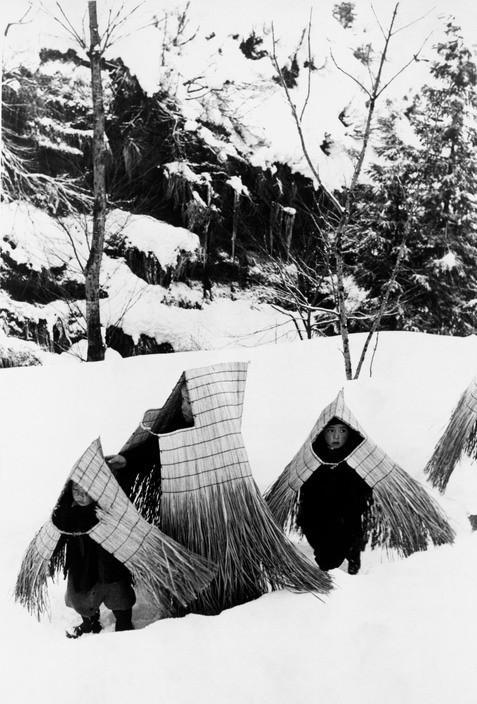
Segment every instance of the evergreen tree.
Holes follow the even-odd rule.
[[[470,51],[465,45],[457,27],[448,23],[445,42],[436,45],[437,57],[431,68],[431,80],[414,99],[407,111],[407,117],[418,139],[418,147],[404,143],[397,134],[396,123],[400,116],[394,110],[381,123],[384,138],[378,150],[380,161],[371,168],[372,186],[362,188],[360,200],[355,212],[353,234],[358,243],[353,252],[357,281],[377,297],[388,278],[399,249],[403,244],[403,236],[409,216],[413,219],[406,242],[403,261],[393,293],[393,310],[384,326],[449,334],[467,334],[474,331],[477,300],[477,213],[476,209],[477,177],[477,98],[476,94],[477,70]]]

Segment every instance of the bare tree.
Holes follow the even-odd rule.
[[[91,78],[93,109],[93,229],[90,251],[85,270],[86,314],[88,348],[87,361],[96,361],[104,359],[105,348],[102,337],[101,328],[99,297],[101,264],[103,252],[105,233],[106,208],[105,159],[105,116],[101,68],[101,59],[102,55],[98,25],[96,0],[89,0],[88,5],[89,14],[90,42],[89,54],[91,69]]]
[[[99,32],[96,0],[88,0],[89,36],[89,45],[83,33],[73,26],[58,2],[57,5],[59,16],[54,17],[59,23],[75,40],[82,48],[86,49],[90,60],[93,113],[93,229],[88,260],[85,267],[86,325],[88,345],[87,361],[98,361],[104,359],[105,348],[101,329],[100,306],[100,277],[105,235],[107,200],[105,177],[105,111],[101,67],[102,59],[107,48],[118,39],[118,31],[124,36],[124,23],[138,10],[140,4],[127,11],[123,3],[117,11],[109,10],[106,27],[103,34]]]
[[[349,340],[349,324],[350,316],[346,301],[345,281],[344,238],[349,226],[357,187],[369,147],[377,101],[392,82],[417,60],[423,46],[385,83],[383,79],[383,72],[392,39],[404,28],[395,28],[399,4],[395,4],[389,25],[386,30],[379,24],[383,37],[384,43],[379,59],[375,76],[369,71],[371,79],[371,88],[367,87],[358,79],[342,69],[332,56],[333,61],[338,69],[358,84],[367,97],[367,110],[361,140],[351,179],[343,205],[331,194],[323,183],[317,168],[310,155],[303,131],[302,122],[309,96],[309,91],[301,112],[296,107],[277,59],[275,38],[273,33],[273,48],[272,61],[286,96],[298,133],[303,153],[316,182],[327,195],[334,211],[332,217],[328,219],[329,229],[327,234],[321,233],[325,252],[332,252],[332,259],[328,258],[330,269],[330,278],[334,286],[336,311],[342,342],[346,379],[353,379],[353,372]],[[409,213],[409,227],[406,227],[403,242],[377,312],[372,322],[369,335],[361,354],[356,370],[354,378],[359,376],[372,337],[379,329],[387,304],[390,292],[395,281],[403,256],[405,242],[413,214],[412,207]],[[309,72],[312,66],[310,40],[312,22],[310,17],[308,28]]]

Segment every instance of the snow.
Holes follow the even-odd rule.
[[[0,244],[0,248],[19,264],[24,264],[34,271],[40,271],[44,268],[51,268],[60,267],[72,258],[68,239],[62,226],[44,211],[24,202],[17,201],[12,203],[0,203],[0,210],[2,221],[2,240]]]
[[[208,0],[163,0],[147,0],[139,4],[130,0],[98,0],[100,29],[106,26],[109,8],[118,13],[114,42],[106,53],[108,58],[121,57],[149,95],[163,89],[177,100],[189,130],[202,123],[215,126],[229,135],[223,142],[209,135],[208,143],[224,157],[237,152],[257,167],[270,168],[277,162],[287,163],[293,171],[313,177],[302,146],[291,108],[283,89],[277,82],[277,68],[272,61],[273,55],[280,70],[295,57],[301,69],[295,86],[290,89],[290,101],[303,117],[301,128],[308,153],[320,178],[330,190],[350,182],[353,166],[350,155],[357,147],[355,130],[361,127],[366,113],[366,102],[371,85],[368,70],[352,53],[357,48],[371,43],[375,56],[379,56],[395,4],[394,0],[381,0],[378,10],[367,0],[356,1],[356,22],[352,30],[345,30],[332,15],[334,0],[269,0],[213,3]],[[421,0],[418,9],[411,0],[399,3],[398,17],[384,69],[382,85],[387,87],[376,107],[378,112],[387,99],[399,100],[414,93],[428,77],[431,48],[442,36],[447,13],[453,12],[469,42],[473,42],[477,25],[477,10],[464,0],[456,0],[450,9],[443,0]],[[10,26],[4,44],[5,63],[8,68],[20,61],[38,64],[38,51],[44,44],[65,51],[73,46],[80,49],[65,28],[66,18],[87,43],[86,8],[74,0],[63,0],[61,5],[66,17],[60,17],[55,0],[43,0],[42,11],[34,5],[27,24]],[[2,8],[4,23],[18,21],[28,6],[26,0],[10,1]],[[256,60],[247,59],[239,45],[254,34],[262,41],[256,49],[269,52]],[[310,58],[318,70],[309,72],[303,68]],[[345,110],[350,125],[346,128],[338,117]],[[331,145],[326,155],[319,146],[325,141]],[[403,123],[402,134],[415,138]],[[206,138],[206,127],[197,130]],[[419,54],[420,62],[413,62],[412,57]]]
[[[474,643],[477,624],[477,533],[472,533],[467,515],[477,512],[477,475],[475,463],[466,458],[456,470],[443,497],[426,485],[447,513],[457,533],[455,545],[429,549],[405,560],[379,550],[364,552],[362,572],[352,577],[340,568],[332,572],[336,587],[327,597],[278,591],[213,617],[190,615],[181,619],[157,620],[140,595],[134,611],[135,631],[115,634],[110,613],[103,611],[104,633],[74,641],[65,639],[64,629],[78,622],[76,614],[64,605],[64,581],[50,585],[51,619],[38,622],[13,600],[12,592],[24,550],[49,513],[72,466],[94,438],[100,436],[106,453],[116,452],[148,408],[161,406],[184,369],[230,360],[250,360],[242,429],[254,477],[262,491],[276,478],[301,445],[321,410],[344,386],[346,403],[370,436],[413,476],[426,483],[423,470],[458,398],[476,373],[477,337],[455,338],[414,333],[381,333],[359,381],[345,382],[340,339],[327,337],[299,343],[291,320],[258,301],[222,299],[219,292],[205,305],[200,294],[175,283],[167,290],[134,277],[123,262],[105,256],[102,281],[110,297],[101,301],[103,326],[118,322],[136,341],[142,333],[173,344],[178,353],[122,359],[110,349],[103,363],[68,363],[84,354],[84,343],[62,357],[42,353],[43,367],[0,369],[0,539],[1,543],[0,602],[2,671],[0,694],[6,704],[116,704],[169,702],[180,704],[476,704]],[[356,1],[359,16],[355,31],[346,33],[329,15],[334,1],[250,0],[217,3],[194,0],[184,40],[197,33],[197,39],[164,47],[157,28],[147,27],[114,44],[110,56],[122,56],[148,93],[168,84],[182,104],[188,130],[198,130],[208,145],[226,157],[248,151],[252,162],[265,168],[278,160],[308,174],[286,98],[270,80],[274,70],[269,59],[246,60],[238,46],[255,29],[270,49],[272,20],[281,64],[296,50],[312,4],[314,60],[324,69],[315,78],[305,113],[304,132],[324,182],[331,188],[350,178],[352,131],[363,115],[363,97],[355,82],[332,69],[330,47],[339,66],[364,79],[351,49],[367,40],[379,47],[371,2]],[[2,248],[34,271],[66,264],[69,278],[78,277],[79,265],[65,231],[45,214],[12,204],[2,206]],[[165,266],[174,266],[179,249],[194,253],[197,241],[188,231],[116,211],[113,217],[131,245],[156,255]],[[421,15],[425,19],[400,32],[385,70],[390,77],[430,33],[424,56],[439,35],[438,14],[450,10],[443,0],[400,3],[401,26]],[[68,49],[73,42],[41,12],[27,26],[12,25],[4,42],[6,67],[28,57],[34,68],[41,45]],[[392,98],[418,88],[427,69],[426,59],[391,84]],[[477,8],[466,0],[456,0],[451,8],[473,42],[477,25]],[[200,122],[204,120],[229,129],[238,113],[244,123],[242,133],[224,142]],[[4,23],[20,20],[28,2],[9,0],[0,9]],[[63,0],[60,4],[74,24],[85,14],[85,3]],[[78,225],[70,224],[76,252],[84,262],[86,239]],[[161,13],[176,4],[175,0],[146,1],[140,11]],[[0,333],[0,345],[15,350],[35,348]],[[378,18],[386,27],[394,1],[380,0]],[[306,104],[306,81],[300,81],[293,95],[299,110]],[[365,336],[353,335],[350,340],[355,363]],[[318,148],[327,133],[333,141],[329,158]],[[408,142],[415,138],[404,118],[399,127]],[[349,131],[337,118],[344,107],[351,122]],[[439,262],[443,268],[455,266],[451,252]],[[50,328],[54,321],[54,303],[46,311]],[[18,304],[17,315],[30,313],[27,304]],[[167,299],[192,307],[165,306]],[[297,545],[308,555],[312,554],[304,540]],[[205,75],[203,92],[192,93]],[[160,63],[167,48],[168,70]],[[306,42],[300,48],[301,61],[306,57]]]
[[[88,243],[92,229],[92,217],[85,218],[69,216],[61,221],[52,217],[45,211],[35,207],[26,201],[14,201],[0,204],[3,239],[0,243],[0,248],[7,252],[9,257],[35,271],[65,266],[75,259],[77,260],[75,271],[86,262],[88,251]],[[135,215],[120,209],[114,209],[107,214],[106,223],[106,239],[119,237],[125,241],[126,246],[135,248],[140,251],[153,254],[164,271],[177,265],[180,253],[184,252],[195,256],[200,244],[199,236],[183,227],[176,227],[147,215]]]
[[[201,287],[191,288],[180,282],[172,281],[168,287],[148,283],[131,272],[123,258],[114,259],[103,254],[100,282],[108,296],[100,300],[101,320],[104,330],[110,326],[120,327],[137,342],[142,334],[152,338],[159,344],[168,342],[175,351],[220,348],[239,345],[248,347],[297,339],[296,327],[290,317],[259,301],[251,293],[236,294],[237,300],[230,300],[231,291],[214,285],[213,300],[205,300]],[[63,280],[83,282],[82,268],[86,261],[91,230],[91,217],[80,219],[69,216],[60,223],[45,212],[23,201],[0,204],[4,239],[0,241],[0,249],[30,270],[39,272],[55,267],[63,267]],[[176,269],[181,254],[193,262],[200,249],[199,236],[182,227],[176,227],[149,216],[136,215],[115,208],[106,217],[107,240],[120,238],[126,247],[153,254],[164,272]],[[72,315],[80,319],[84,316],[84,301],[54,301],[42,306],[16,301],[0,291],[0,302],[15,319],[45,320],[49,332],[59,318],[67,322]],[[84,358],[84,345],[77,345],[67,354],[72,359]]]
[[[444,255],[441,259],[435,261],[436,266],[438,270],[445,271],[449,271],[458,268],[460,263],[458,258],[454,252],[450,251]]]
[[[129,245],[141,251],[154,254],[163,270],[176,266],[180,252],[195,253],[199,247],[200,241],[198,236],[185,228],[171,225],[150,216],[140,215],[135,215],[119,210],[113,210],[108,216],[107,220],[108,234],[110,238],[116,232],[120,233]]]
[[[5,369],[1,371],[0,424],[1,549],[0,608],[3,668],[0,689],[3,702],[66,704],[120,704],[133,701],[154,704],[160,699],[176,704],[313,704],[317,701],[327,704],[474,704],[477,699],[474,640],[477,624],[477,533],[472,533],[466,515],[477,507],[477,475],[475,463],[464,461],[455,471],[444,497],[426,485],[447,513],[458,535],[454,545],[434,548],[402,560],[378,550],[364,552],[362,571],[353,577],[340,568],[332,571],[336,588],[326,597],[277,591],[213,617],[190,615],[181,619],[156,620],[141,597],[134,609],[135,631],[114,634],[111,613],[103,611],[104,633],[73,641],[65,639],[64,630],[79,620],[63,603],[65,585],[61,580],[50,587],[51,620],[38,621],[12,600],[12,590],[24,550],[38,528],[44,523],[74,462],[94,438],[100,436],[106,454],[117,451],[147,408],[161,406],[184,369],[230,360],[250,361],[242,429],[254,477],[262,491],[276,478],[304,440],[322,408],[344,387],[346,403],[370,436],[412,475],[425,483],[422,470],[444,428],[455,403],[476,372],[477,337],[457,338],[413,333],[381,332],[374,356],[368,360],[360,380],[345,382],[339,338],[327,338],[247,349],[214,350],[109,360],[98,363]],[[350,337],[355,362],[365,336]],[[304,540],[297,545],[310,556]]]

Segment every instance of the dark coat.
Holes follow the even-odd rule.
[[[360,476],[342,459],[349,454],[351,439],[343,449],[330,451],[320,435],[313,444],[313,450],[326,464],[321,465],[302,486],[300,492],[297,524],[314,550],[316,561],[322,569],[327,570],[338,566],[349,556],[350,552],[362,549],[363,536],[362,523],[362,516],[372,502],[372,490]]]
[[[151,433],[139,444],[122,451],[120,455],[127,461],[125,467],[117,470],[112,469],[113,473],[121,487],[131,501],[133,501],[144,518],[155,525],[160,525],[162,487],[161,466],[159,438],[157,434]],[[182,428],[190,427],[194,424],[185,420],[179,407],[172,415],[167,417],[161,428],[161,433],[169,433]]]
[[[159,441],[157,434],[151,433],[142,443],[131,448],[121,452],[121,456],[126,460],[126,464],[125,468],[114,472],[116,478],[127,495],[130,496],[132,488],[147,477],[151,475],[155,478],[155,482],[160,486],[161,474],[161,467]],[[183,428],[192,426],[194,424],[185,420],[179,408],[174,415],[168,418],[167,426],[161,428],[161,433],[168,433]]]
[[[65,533],[60,540],[62,545],[66,545],[66,552],[64,572],[69,575],[73,582],[74,589],[79,592],[88,592],[96,583],[107,584],[118,582],[132,583],[132,578],[128,568],[107,551],[87,534],[98,521],[95,502],[84,507],[73,503],[71,488],[67,486],[53,512],[52,520],[58,529]],[[66,535],[71,532],[75,535]]]

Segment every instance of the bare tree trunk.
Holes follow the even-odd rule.
[[[361,148],[353,173],[351,182],[334,240],[334,253],[336,266],[337,288],[337,301],[346,377],[349,380],[353,378],[349,341],[348,314],[346,307],[344,281],[343,236],[348,227],[352,209],[355,191],[361,172],[369,142],[376,102],[382,90],[381,83],[382,72],[385,64],[390,40],[392,36],[398,8],[398,2],[394,8],[393,14],[385,38],[384,47],[381,54],[378,71],[369,96],[367,116],[363,136]],[[363,361],[360,360],[360,368]],[[355,377],[359,376],[359,370]]]
[[[106,204],[105,167],[105,120],[101,68],[101,52],[97,16],[96,0],[88,0],[89,13],[91,78],[93,107],[93,231],[89,257],[85,269],[86,309],[86,319],[88,346],[87,361],[98,361],[104,359],[105,347],[102,339],[100,315],[100,275],[105,233]]]
[[[391,291],[397,276],[403,258],[405,254],[406,242],[412,226],[412,217],[409,215],[405,226],[402,241],[392,272],[390,277],[387,283],[385,292],[381,300],[380,306],[364,343],[354,377],[356,379],[358,378],[364,362],[370,342],[374,334],[379,330],[382,318],[386,309]]]

